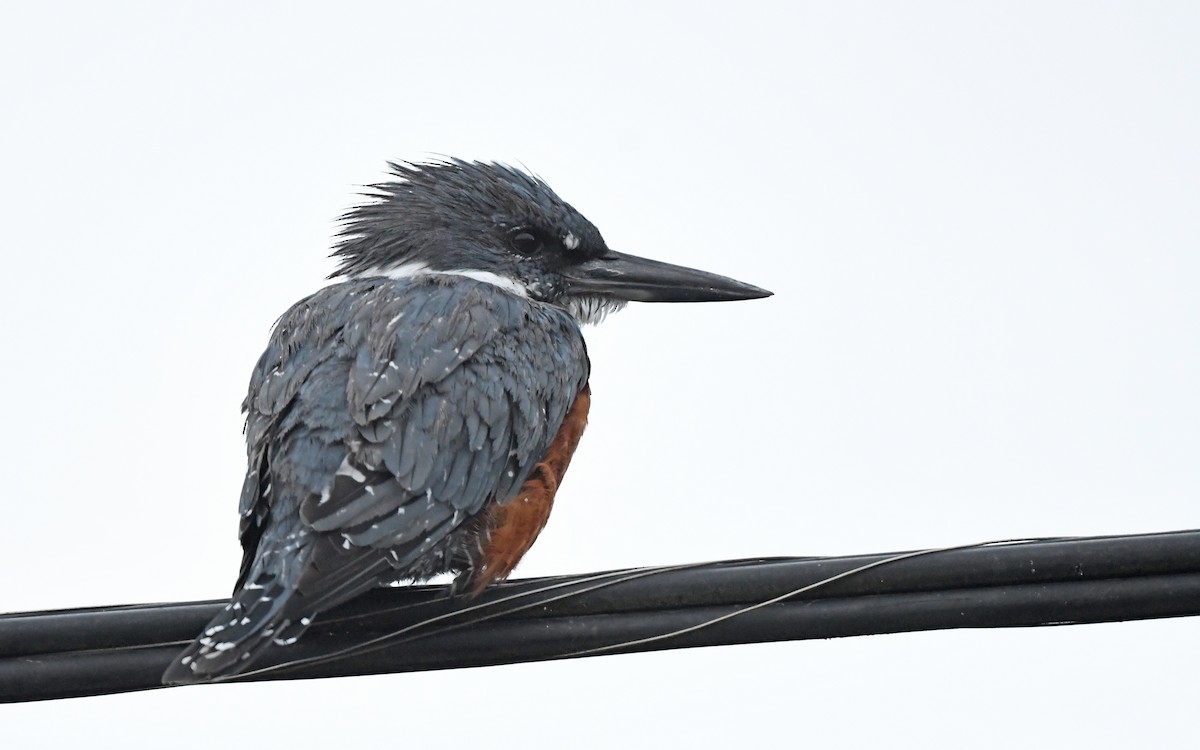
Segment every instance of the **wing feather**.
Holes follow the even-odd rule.
[[[243,543],[248,552],[243,579],[255,568],[248,557],[295,544],[312,546],[303,576],[306,602],[331,601],[367,583],[354,572],[361,568],[378,572],[380,551],[386,551],[389,567],[402,571],[476,513],[494,496],[507,501],[541,457],[589,373],[586,355],[577,327],[564,313],[505,294],[477,282],[418,279],[401,282],[378,280],[337,284],[301,302],[282,318],[253,376],[247,403],[247,434],[250,465],[242,495]],[[320,591],[324,578],[337,595]]]

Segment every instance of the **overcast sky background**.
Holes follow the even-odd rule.
[[[24,4],[0,19],[0,191],[3,525],[0,538],[0,611],[225,597],[238,567],[236,500],[244,469],[239,403],[272,321],[292,302],[323,284],[336,217],[390,160],[441,154],[524,163],[595,222],[613,248],[727,274],[774,290],[771,300],[719,305],[633,306],[587,334],[594,367],[592,420],[543,536],[517,573],[526,576],[765,555],[823,555],[910,549],[1014,537],[1145,532],[1200,527],[1200,7],[1193,3],[848,3],[715,6],[608,3],[585,12],[561,4],[213,3]],[[1180,746],[1194,743],[1197,620],[1025,630],[944,632],[670,652],[473,670],[290,683],[226,685],[0,707],[5,744],[14,747],[462,746],[865,746]]]

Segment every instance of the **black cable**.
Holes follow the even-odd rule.
[[[296,645],[275,650],[276,661],[306,662],[276,669],[268,659],[244,680],[294,679],[491,665],[578,656],[593,650],[606,653],[968,627],[1003,627],[1117,621],[1200,614],[1200,530],[1147,535],[1034,541],[940,551],[899,559],[894,555],[740,561],[513,582],[494,587],[474,601],[446,600],[444,589],[427,587],[380,589],[322,616]],[[154,689],[168,663],[223,605],[224,601],[51,611],[0,616],[0,703]],[[878,564],[782,601],[743,611],[790,592],[872,564]],[[663,633],[690,631],[662,640]],[[378,640],[367,653],[361,645]]]

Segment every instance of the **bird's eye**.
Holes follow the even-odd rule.
[[[509,243],[514,250],[522,254],[532,254],[541,250],[543,243],[540,237],[532,231],[526,228],[518,228],[509,233]]]

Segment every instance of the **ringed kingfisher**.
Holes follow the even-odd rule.
[[[580,325],[597,322],[630,302],[687,302],[741,300],[770,296],[766,290],[725,277],[612,251],[594,225],[535,176],[505,165],[449,159],[425,163],[391,163],[389,181],[374,186],[367,203],[344,214],[333,283],[295,304],[276,323],[265,351],[254,368],[245,402],[248,467],[240,499],[242,561],[232,600],[166,670],[162,681],[173,685],[225,679],[246,671],[265,650],[294,643],[319,614],[376,586],[455,573],[452,590],[470,596],[507,577],[540,534],[585,425],[590,402],[588,357]]]

